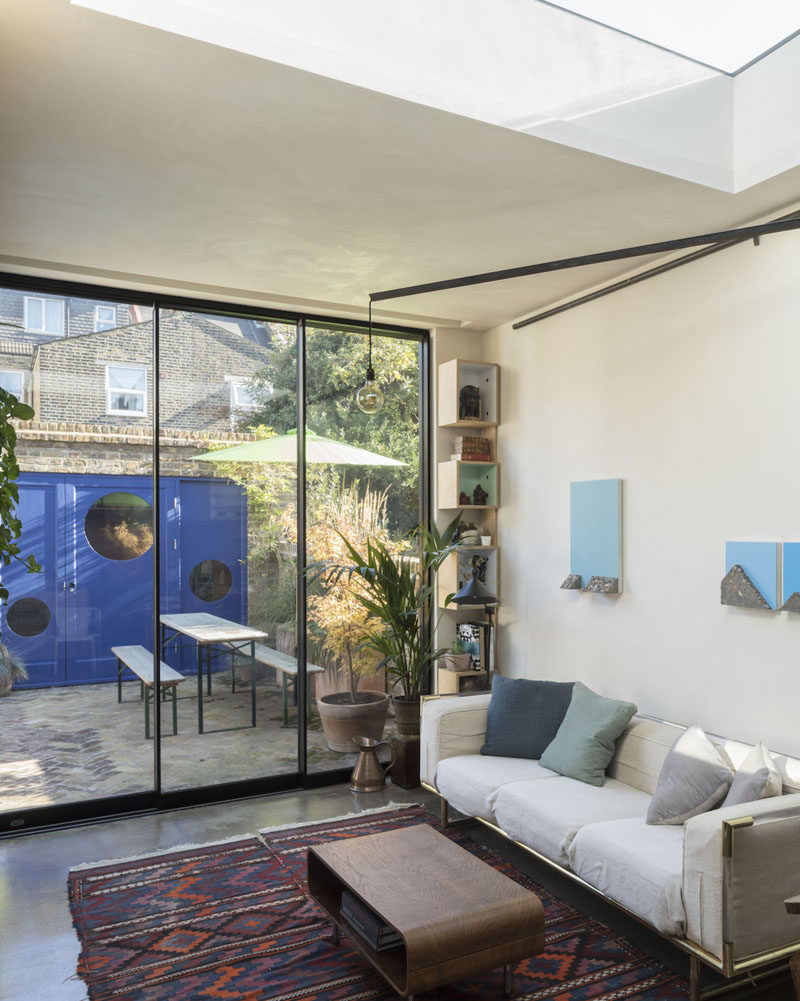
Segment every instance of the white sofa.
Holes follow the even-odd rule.
[[[530,759],[482,756],[490,694],[466,697],[425,700],[422,714],[420,772],[423,785],[442,796],[445,821],[448,803],[460,813],[477,818],[611,900],[684,948],[691,956],[691,998],[700,998],[700,962],[704,962],[727,977],[770,964],[800,948],[800,917],[786,915],[784,899],[800,893],[800,759],[773,755],[784,781],[784,795],[747,804],[713,810],[690,819],[682,826],[648,826],[644,820],[664,758],[684,728],[637,714],[618,740],[604,786],[598,787],[558,775]],[[752,747],[740,742],[714,737],[737,767]]]

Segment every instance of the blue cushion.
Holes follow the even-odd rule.
[[[510,678],[495,674],[492,680],[492,691],[488,712],[486,739],[480,753],[487,755],[538,759],[556,734],[562,722],[572,697],[573,683]]]
[[[605,780],[605,771],[614,753],[616,741],[638,708],[633,703],[614,700],[600,696],[580,682],[575,682],[571,701],[562,723],[552,742],[541,754],[541,764],[559,773],[593,785],[602,786]]]

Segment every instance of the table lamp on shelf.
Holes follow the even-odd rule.
[[[493,665],[492,655],[492,618],[497,605],[498,599],[478,578],[479,569],[473,566],[471,577],[452,598],[452,602],[460,607],[465,606],[482,606],[488,620],[484,641],[485,664],[488,677]]]

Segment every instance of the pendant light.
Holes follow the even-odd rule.
[[[374,414],[381,410],[384,404],[384,394],[375,379],[375,375],[372,365],[371,349],[372,331],[372,300],[369,304],[368,353],[368,364],[365,383],[356,392],[356,404],[365,414]]]

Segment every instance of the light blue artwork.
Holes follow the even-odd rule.
[[[783,577],[782,600],[782,610],[795,611],[800,611],[800,543],[783,543]]]
[[[726,577],[736,565],[740,566],[766,603],[770,609],[776,609],[778,593],[778,544],[773,542],[726,542],[725,555]],[[747,602],[724,601],[728,604],[747,604],[747,607],[756,607]]]
[[[608,479],[606,480],[578,481],[570,483],[570,574],[580,576],[584,590],[593,577],[619,581],[613,592],[609,586],[603,587],[607,594],[622,591],[622,561],[621,557],[622,535],[621,513],[622,509],[622,479]]]

